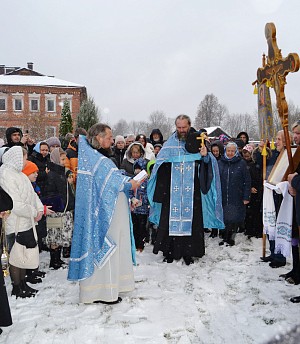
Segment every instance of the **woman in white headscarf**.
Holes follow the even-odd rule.
[[[43,205],[33,189],[31,183],[27,177],[22,171],[27,162],[27,150],[19,146],[13,146],[2,155],[2,165],[0,168],[0,185],[9,195],[13,201],[13,208],[6,222],[6,234],[15,236],[19,244],[29,249],[23,239],[26,234],[27,242],[30,235],[31,244],[35,240],[34,235],[34,226],[41,218],[43,214]],[[11,262],[16,262],[15,250],[12,250],[10,255],[10,274],[13,286],[12,295],[23,298],[34,296],[37,291],[27,285],[25,280],[26,270],[20,266],[14,265]],[[39,250],[36,250],[36,255],[33,259],[38,262]],[[38,265],[32,268],[38,268]]]

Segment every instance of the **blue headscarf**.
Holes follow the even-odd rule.
[[[41,141],[37,143],[36,144],[33,149],[35,151],[38,153],[40,153],[40,145],[42,141]]]

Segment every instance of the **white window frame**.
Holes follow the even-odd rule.
[[[4,100],[4,109],[0,109],[0,113],[1,112],[7,111],[7,97],[4,97],[0,96],[0,100]]]
[[[3,110],[0,109],[0,112],[4,112],[7,111],[7,94],[0,92],[0,99],[4,99],[4,102],[5,106],[4,104],[5,109]]]
[[[22,112],[24,109],[24,95],[22,94],[18,94],[19,93],[11,95],[13,96],[13,108],[14,112]],[[20,100],[21,102],[21,109],[16,109],[16,100]]]
[[[29,107],[31,112],[39,112],[40,110],[40,95],[33,93],[35,94],[30,94],[28,95],[29,99]],[[32,107],[32,100],[36,100],[38,105],[37,108],[37,110],[33,110]]]
[[[56,113],[56,96],[54,95],[45,95],[45,106],[46,112],[55,113]],[[54,108],[53,110],[49,110],[48,105],[48,101],[51,100],[54,102]]]

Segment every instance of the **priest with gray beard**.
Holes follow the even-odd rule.
[[[187,266],[194,262],[194,257],[201,257],[205,254],[204,235],[204,228],[224,228],[219,174],[216,160],[203,143],[199,149],[200,144],[194,148],[199,135],[191,126],[191,119],[185,115],[180,115],[175,119],[176,130],[164,144],[157,157],[148,185],[148,196],[151,207],[149,220],[158,226],[158,232],[153,251],[154,255],[162,250],[166,262],[171,263],[175,260],[183,259]],[[187,142],[190,138],[194,141],[193,150],[189,149]]]

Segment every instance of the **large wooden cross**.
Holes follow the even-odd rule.
[[[257,79],[259,84],[269,81],[269,83],[274,89],[276,96],[276,104],[281,121],[284,132],[290,170],[292,174],[294,170],[288,127],[288,106],[285,97],[284,89],[286,82],[286,75],[290,72],[297,72],[299,69],[299,56],[295,53],[290,53],[286,58],[282,58],[281,50],[278,48],[276,40],[276,28],[274,23],[267,23],[265,27],[265,36],[267,40],[268,48],[267,64],[262,68],[258,68],[257,73]]]

